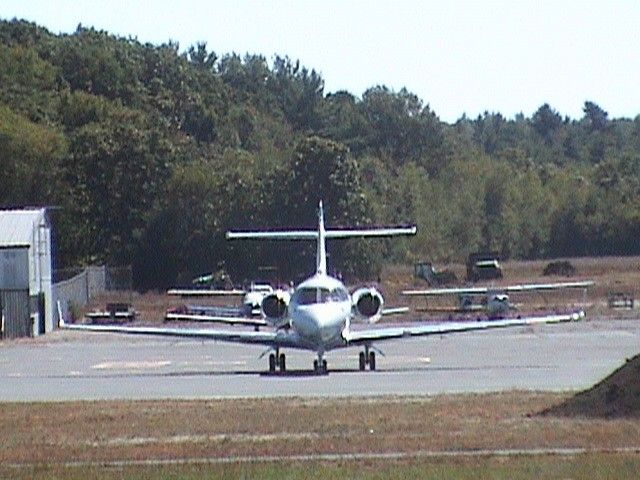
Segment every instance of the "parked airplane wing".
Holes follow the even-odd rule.
[[[387,308],[384,308],[381,312],[381,316],[395,315],[407,313],[409,312],[409,307],[391,307]]]
[[[169,289],[167,292],[168,295],[191,296],[240,296],[248,293],[244,290],[234,289],[235,290],[207,289]]]
[[[445,288],[435,289],[413,290],[406,290],[402,291],[402,294],[408,296],[431,296],[454,295],[482,295],[488,292],[488,287],[461,287],[459,288]]]
[[[585,315],[583,311],[578,311],[570,314],[515,318],[511,319],[478,321],[448,322],[434,324],[405,326],[385,328],[350,331],[343,332],[343,336],[348,345],[354,345],[419,336],[435,335],[501,328],[515,327],[538,324],[567,322],[581,320]]]
[[[449,288],[418,290],[406,290],[402,292],[403,295],[412,296],[431,296],[454,295],[482,295],[491,292],[501,292],[506,293],[527,292],[556,290],[570,288],[587,288],[594,285],[594,281],[578,281],[574,282],[563,282],[540,284],[528,284],[490,287],[469,287]]]
[[[167,320],[191,321],[200,322],[222,323],[233,325],[265,326],[269,325],[264,319],[260,318],[236,317],[224,316],[206,315],[174,313],[167,313],[164,318]]]
[[[575,282],[563,282],[540,284],[532,284],[514,285],[505,287],[504,290],[509,293],[514,292],[541,291],[555,290],[569,288],[587,288],[594,285],[594,281],[577,281]]]

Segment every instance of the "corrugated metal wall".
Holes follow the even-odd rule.
[[[54,329],[53,306],[51,291],[52,282],[51,273],[51,226],[46,209],[25,209],[23,210],[0,210],[0,257],[6,257],[1,260],[0,289],[13,289],[29,287],[30,294],[35,297],[44,291],[44,329],[43,322],[39,320],[34,330],[38,333],[50,332]],[[25,264],[18,265],[17,261],[22,262],[22,253],[14,263],[10,257],[20,248],[24,248]],[[15,279],[22,280],[23,271],[26,275],[27,285],[15,285]],[[15,274],[11,267],[12,263],[16,266]],[[9,252],[3,255],[2,251]],[[9,278],[10,284],[6,283]]]
[[[0,307],[2,312],[3,322],[3,330],[2,334],[4,338],[10,338],[27,337],[33,335],[33,328],[31,324],[29,297],[29,290],[0,290]]]
[[[53,285],[53,301],[56,308],[59,301],[63,317],[69,320],[69,310],[71,305],[84,306],[94,297],[102,294],[106,291],[105,265],[98,267],[88,267],[78,274],[71,278],[58,282]]]

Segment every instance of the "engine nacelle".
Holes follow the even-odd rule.
[[[352,295],[352,302],[354,314],[356,320],[371,323],[377,322],[381,318],[384,302],[382,295],[374,287],[364,287],[356,290]]]
[[[277,290],[265,296],[262,301],[261,308],[267,322],[275,327],[279,328],[287,326],[289,322],[288,308],[290,300],[290,293],[283,290]]]

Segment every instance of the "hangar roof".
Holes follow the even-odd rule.
[[[32,245],[34,236],[33,231],[42,221],[46,222],[45,209],[26,209],[24,210],[0,210],[0,247]]]

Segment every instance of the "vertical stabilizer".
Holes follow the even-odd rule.
[[[327,272],[327,268],[325,240],[326,236],[324,224],[323,205],[322,201],[319,202],[318,223],[317,255],[317,268],[316,273],[318,274],[325,275]]]

